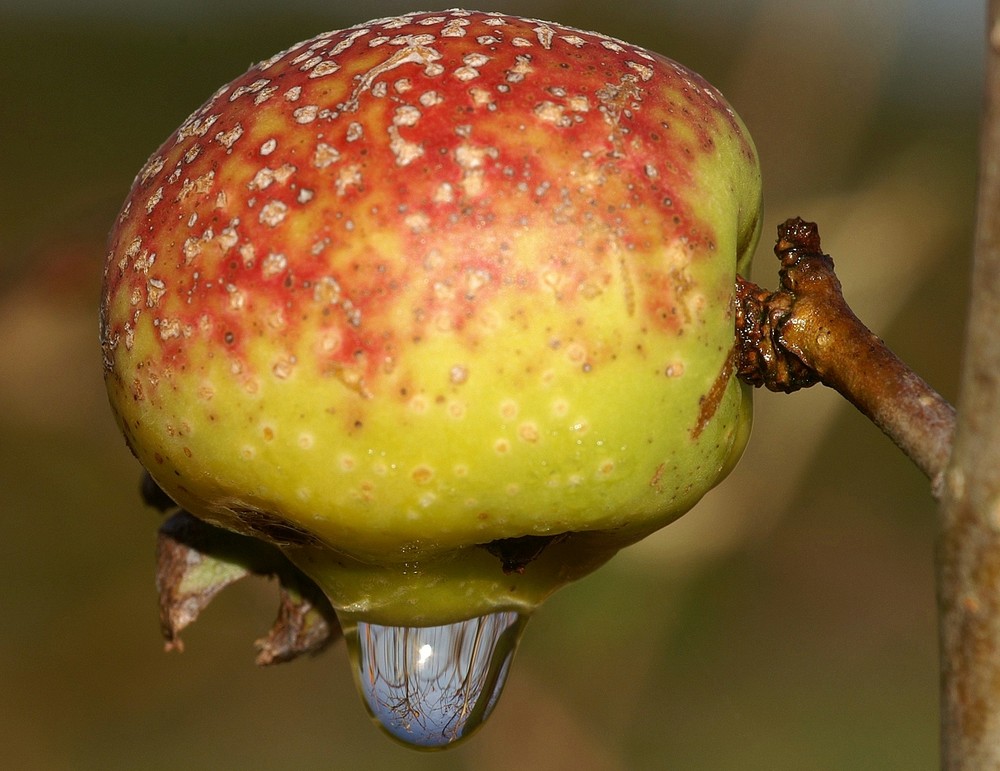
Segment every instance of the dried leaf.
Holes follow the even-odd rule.
[[[335,614],[325,612],[329,604],[317,606],[308,597],[288,586],[282,585],[280,592],[280,602],[278,616],[267,636],[256,641],[258,652],[256,663],[263,666],[286,662],[304,654],[318,654],[342,634]]]
[[[180,634],[223,589],[250,574],[278,577],[280,587],[280,601],[278,617],[268,635],[257,642],[259,664],[264,665],[289,661],[304,653],[316,653],[338,638],[341,632],[335,613],[322,591],[273,545],[208,524],[185,511],[180,511],[166,520],[160,529],[157,550],[157,568],[156,583],[159,595],[161,627],[167,650],[183,651]]]

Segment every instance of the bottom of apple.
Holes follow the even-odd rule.
[[[514,611],[497,611],[465,620],[437,626],[419,627],[388,626],[360,621],[348,621],[343,626],[356,685],[373,720],[392,738],[412,748],[431,750],[449,747],[473,734],[489,717],[500,696],[527,617]]]
[[[449,624],[506,610],[529,614],[557,589],[588,574],[611,558],[623,545],[620,534],[598,533],[573,533],[549,537],[520,537],[452,550],[410,562],[382,562],[363,561],[324,546],[283,547],[285,556],[322,589],[344,626],[362,621],[387,627],[423,628]]]

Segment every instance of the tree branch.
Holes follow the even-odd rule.
[[[989,1],[985,100],[980,150],[980,175],[972,279],[973,283],[959,401],[959,416],[952,457],[945,479],[938,558],[942,684],[942,765],[947,770],[1000,768],[1000,68],[1000,0]]]
[[[736,305],[739,375],[745,382],[779,391],[791,391],[820,382],[838,391],[883,430],[938,487],[949,459],[956,415],[952,406],[896,356],[857,318],[843,297],[831,258],[821,251],[817,225],[793,218],[779,226],[775,252],[781,262],[779,290],[770,294],[741,278],[737,278]]]

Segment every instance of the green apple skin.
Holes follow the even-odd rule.
[[[118,423],[138,459],[176,503],[209,522],[275,542],[323,586],[340,612],[391,624],[435,624],[503,608],[528,610],[553,590],[687,511],[733,467],[748,437],[751,407],[748,392],[734,377],[734,279],[746,270],[759,233],[760,183],[756,153],[745,127],[717,91],[694,73],[661,56],[603,36],[509,15],[453,11],[380,20],[306,41],[254,67],[215,94],[166,141],[139,173],[110,238],[100,314],[106,385]],[[481,545],[501,539],[561,535],[536,561],[509,575]]]

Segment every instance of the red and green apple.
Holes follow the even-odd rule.
[[[219,90],[172,134],[139,172],[109,240],[101,315],[104,373],[114,413],[131,449],[162,489],[183,508],[208,522],[272,542],[323,588],[341,617],[406,627],[443,624],[497,611],[530,612],[545,596],[687,511],[733,467],[749,435],[749,392],[735,377],[733,296],[736,274],[746,270],[759,233],[760,185],[757,156],[747,130],[719,92],[695,73],[657,54],[601,35],[504,14],[450,11],[379,20],[307,40],[257,65]]]

